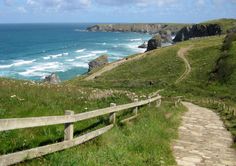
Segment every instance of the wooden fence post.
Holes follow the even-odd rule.
[[[116,113],[111,113],[109,118],[109,122],[115,124],[116,122]],[[117,105],[114,103],[110,103],[110,107],[114,107]]]
[[[136,116],[138,113],[138,107],[135,107],[133,110],[134,115]],[[134,99],[134,102],[138,102],[138,99]]]
[[[74,130],[74,126],[73,123],[65,123],[64,136],[64,141],[71,140],[73,139]],[[72,111],[66,110],[65,113],[65,115],[74,115],[74,112]]]

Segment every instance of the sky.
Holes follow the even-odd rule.
[[[0,23],[59,23],[64,22],[85,23],[89,22],[94,23],[152,23],[197,23],[208,20],[222,18],[236,18],[236,0],[0,0]]]

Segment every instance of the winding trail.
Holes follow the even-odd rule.
[[[177,54],[177,56],[183,60],[185,64],[185,72],[176,80],[175,84],[179,83],[180,82],[186,78],[189,74],[191,71],[191,67],[189,62],[185,56],[186,55],[188,51],[192,49],[192,46],[191,46],[184,48],[180,48],[180,49]]]
[[[179,128],[179,139],[174,141],[173,149],[174,155],[176,159],[178,165],[183,166],[236,166],[236,151],[230,147],[233,143],[231,134],[226,130],[222,122],[216,113],[206,108],[201,107],[187,102],[181,102],[188,110],[183,117],[182,125]]]
[[[110,63],[105,66],[101,69],[91,74],[83,79],[87,81],[92,80],[106,72],[111,70],[127,62],[142,58],[143,57],[147,54],[145,53],[141,53],[143,54],[139,54],[133,57],[121,59],[121,60]],[[180,82],[184,79],[185,79],[187,75],[191,72],[191,68],[190,64],[185,56],[187,53],[192,47],[193,46],[188,46],[190,47],[182,48],[178,51],[177,56],[183,60],[184,61],[186,70],[185,71],[175,82],[176,84]]]
[[[88,76],[83,80],[87,80],[86,81],[92,80],[97,77],[108,71],[113,70],[111,69],[115,68],[120,65],[129,60],[123,59],[122,60],[116,61],[112,63],[110,63],[105,66],[101,69],[95,72]]]

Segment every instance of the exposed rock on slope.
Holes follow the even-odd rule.
[[[44,81],[45,83],[54,84],[59,84],[61,81],[59,77],[54,73],[53,73],[50,75],[45,77]]]
[[[95,59],[90,62],[89,63],[89,72],[95,69],[96,68],[103,66],[108,63],[108,56],[107,55],[103,55]]]
[[[92,31],[94,32],[98,31],[109,32],[134,32],[147,33],[154,34],[158,33],[163,30],[169,30],[172,34],[176,34],[179,30],[185,26],[187,25],[185,24],[99,24],[87,28],[88,31]]]
[[[188,40],[191,38],[198,37],[211,36],[216,35],[220,35],[222,31],[220,26],[217,24],[207,24],[209,25],[195,24],[197,25],[189,26],[185,27],[180,30],[176,35],[175,39],[172,41],[177,42]]]
[[[161,47],[162,40],[161,35],[157,34],[159,35],[156,35],[151,39],[148,41],[148,44],[147,51],[149,51],[159,48],[157,47]]]
[[[153,38],[148,41],[147,51],[152,51],[150,50],[156,49],[160,47],[162,47],[162,43],[172,43],[173,41],[172,42],[171,32],[169,31],[164,31],[160,32],[160,34],[158,34],[152,37]]]
[[[165,43],[172,43],[173,42],[172,39],[172,32],[169,30],[163,30],[158,33],[161,35],[162,42]]]

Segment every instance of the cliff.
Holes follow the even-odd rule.
[[[157,23],[155,24],[98,24],[87,28],[88,31],[92,31],[95,32],[99,31],[104,32],[131,32],[146,33],[155,34],[160,32],[164,30],[167,31],[171,31],[172,34],[175,34],[187,24],[167,24]]]
[[[195,24],[197,25],[187,26],[185,27],[180,30],[176,35],[175,39],[172,41],[177,42],[188,40],[191,38],[200,37],[210,36],[219,35],[223,32],[222,31],[221,27],[217,24],[210,24],[206,25],[200,24]]]

